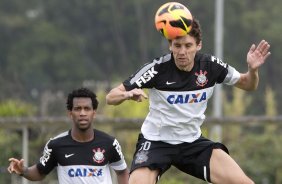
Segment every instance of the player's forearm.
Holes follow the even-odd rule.
[[[34,165],[30,167],[25,167],[23,170],[23,171],[20,175],[25,178],[31,181],[39,181],[44,179],[45,175],[40,174],[36,166],[37,165]]]
[[[244,90],[249,91],[256,90],[258,86],[259,80],[258,70],[249,70],[247,73],[241,74],[241,76],[239,80],[236,85],[236,87],[237,87]]]
[[[129,99],[129,95],[127,91],[120,90],[119,88],[115,88],[111,90],[106,97],[106,100],[107,104],[112,105],[118,105],[122,103],[124,101]]]
[[[118,171],[116,171],[117,176],[118,184],[128,184],[129,176],[129,172],[127,168],[126,170]]]

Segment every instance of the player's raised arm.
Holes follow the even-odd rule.
[[[38,170],[36,165],[29,167],[24,166],[24,161],[23,159],[19,160],[15,158],[10,158],[9,160],[10,162],[9,167],[7,169],[10,174],[15,173],[29,180],[34,181],[39,181],[43,179],[44,179],[45,175],[40,174]]]
[[[253,43],[247,55],[248,72],[244,73],[242,73],[239,80],[236,84],[235,86],[242,89],[247,90],[249,91],[254,90],[257,88],[259,80],[258,70],[261,65],[264,64],[264,63],[269,56],[270,55],[269,48],[270,50],[270,46],[268,42],[264,40],[263,40],[258,44],[257,48]]]
[[[126,90],[123,84],[120,84],[120,85],[114,88],[107,94],[106,99],[107,104],[112,105],[118,105],[120,104],[126,100],[133,100],[139,102],[140,102],[144,99],[142,98],[146,99],[148,98],[144,91],[142,89],[138,89],[136,88],[130,91],[126,91]]]

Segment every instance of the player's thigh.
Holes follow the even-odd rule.
[[[133,171],[130,175],[129,180],[129,184],[155,184],[157,180],[158,174],[159,176],[159,171],[157,170],[150,170],[150,169],[146,167],[142,167]]]
[[[210,161],[210,176],[212,183],[217,184],[227,184],[225,183],[232,184],[254,184],[254,183],[251,179],[247,177],[243,171],[239,166],[227,153],[220,149],[213,149],[212,154]]]

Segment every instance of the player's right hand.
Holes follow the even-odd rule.
[[[9,166],[7,169],[9,173],[15,173],[19,175],[23,173],[24,167],[24,161],[23,159],[19,160],[14,158],[9,158],[10,165]]]

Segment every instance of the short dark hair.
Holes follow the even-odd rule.
[[[196,40],[196,44],[200,44],[200,43],[202,40],[202,33],[199,21],[195,18],[193,18],[192,25],[192,27],[189,33],[187,34],[195,38]],[[172,41],[172,40],[168,40],[170,44]],[[181,37],[176,37],[179,38]]]
[[[188,33],[188,34],[196,39],[196,43],[199,44],[202,40],[202,34],[201,27],[199,21],[195,18],[193,18],[192,27],[191,31]]]
[[[77,97],[87,97],[91,98],[92,102],[93,109],[96,110],[98,107],[98,103],[100,102],[98,102],[96,94],[87,88],[80,88],[75,90],[74,90],[70,93],[69,94],[67,99],[67,103],[66,104],[67,110],[71,111],[73,107],[73,99]]]

